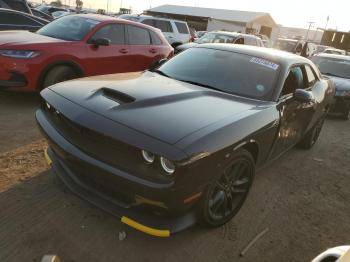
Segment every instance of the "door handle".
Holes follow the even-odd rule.
[[[129,53],[128,52],[128,50],[123,48],[124,49],[120,49],[119,52],[123,54]]]
[[[158,51],[155,49],[150,49],[149,52],[154,54],[155,53]]]

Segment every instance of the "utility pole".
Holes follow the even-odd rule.
[[[107,0],[107,7],[106,14],[110,13],[109,12],[109,0]]]
[[[329,15],[328,15],[326,20],[326,24],[324,29],[327,30],[327,28],[329,20]]]
[[[316,22],[307,22],[309,25],[306,36],[306,41],[308,41],[308,37],[310,29],[312,25],[313,24]]]

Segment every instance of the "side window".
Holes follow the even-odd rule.
[[[12,24],[14,20],[14,18],[12,14],[1,12],[0,15],[0,24]]]
[[[154,26],[156,26],[153,24],[155,24],[153,19],[146,19],[142,21],[142,23],[147,25]]]
[[[128,30],[129,44],[132,45],[149,45],[151,44],[151,40],[150,35],[148,30],[134,26],[128,26]]]
[[[155,25],[153,25],[157,28],[158,28],[163,32],[173,32],[173,30],[170,22],[169,21],[161,20],[156,20],[154,21]]]
[[[161,45],[162,43],[161,39],[159,37],[155,32],[151,31],[150,32],[152,45]]]
[[[28,25],[35,26],[39,25],[39,23],[23,15],[18,14],[6,13],[1,13],[0,18],[0,24],[4,24],[21,25]]]
[[[315,74],[309,65],[305,65],[305,70],[307,78],[307,87],[309,87],[315,84],[316,80],[316,78]]]
[[[233,43],[236,44],[244,44],[245,43],[244,38],[239,38]]]
[[[125,44],[125,34],[124,25],[118,24],[115,24],[111,25],[107,25],[98,30],[91,38],[91,39],[95,39],[104,38],[108,39],[112,42],[110,43],[115,45],[120,44]]]
[[[296,67],[291,68],[289,73],[285,81],[282,91],[281,96],[292,94],[294,93],[296,89],[303,89],[305,88],[304,84],[304,80],[303,71],[301,67],[300,66],[296,66]]]
[[[184,34],[189,34],[189,32],[186,24],[184,23],[179,22],[175,22],[175,24],[177,28],[179,33]]]

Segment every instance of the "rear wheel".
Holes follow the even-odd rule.
[[[245,200],[252,184],[255,172],[255,163],[251,154],[247,150],[241,149],[235,152],[229,165],[224,170],[218,179],[215,180],[208,188],[200,204],[200,220],[203,225],[214,227],[220,226],[228,222],[238,212]]]
[[[307,133],[304,137],[298,144],[299,147],[305,149],[310,149],[316,142],[321,132],[323,126],[324,120],[323,118],[316,123],[312,129],[307,132]]]
[[[44,80],[43,84],[43,88],[53,85],[57,83],[73,79],[79,77],[79,76],[71,67],[61,65],[63,66],[59,66],[55,67],[48,72]]]

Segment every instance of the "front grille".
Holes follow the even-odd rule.
[[[134,147],[127,144],[104,135],[86,127],[84,127],[70,120],[61,113],[57,113],[56,109],[52,107],[48,108],[44,101],[42,108],[47,118],[59,133],[69,142],[88,155],[98,160],[115,167],[123,171],[136,176],[155,182],[165,183],[169,181],[167,177],[163,176],[158,166],[154,165],[150,166],[145,164],[142,158],[140,149]]]

